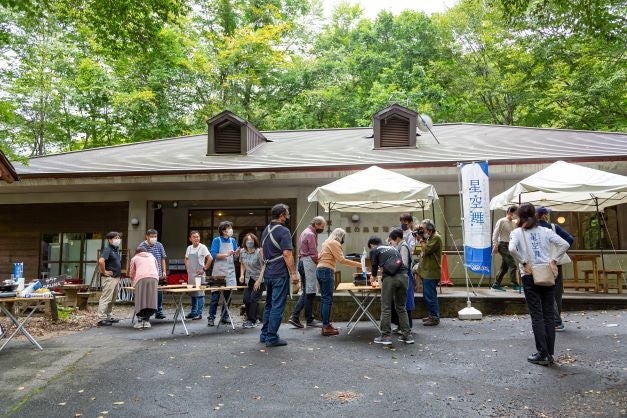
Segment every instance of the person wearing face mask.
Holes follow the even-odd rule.
[[[413,251],[403,238],[403,230],[395,229],[390,232],[389,237],[390,245],[394,247],[400,254],[403,262],[403,266],[407,269],[407,282],[408,280],[406,308],[408,318],[409,328],[411,329],[413,325],[412,320],[412,313],[415,308],[414,285],[414,279],[411,267],[412,260],[411,257]],[[397,334],[402,335],[399,318],[396,310],[394,300],[391,301],[391,323],[400,326],[393,332]]]
[[[318,264],[316,274],[321,294],[320,298],[321,302],[321,307],[322,327],[321,334],[324,336],[338,335],[340,331],[330,323],[330,318],[335,281],[334,276],[337,262],[353,267],[361,268],[361,263],[356,261],[349,260],[344,257],[342,247],[346,233],[342,228],[336,228],[331,233],[328,239],[323,242],[318,258]]]
[[[320,326],[320,323],[314,319],[313,312],[312,303],[317,292],[317,286],[316,271],[318,259],[317,240],[317,235],[323,232],[326,225],[325,219],[321,216],[317,216],[312,219],[310,224],[301,234],[299,240],[299,255],[298,270],[301,281],[301,295],[292,313],[288,322],[296,328],[305,328],[299,319],[300,313],[304,308],[307,326],[309,327]]]
[[[219,224],[218,229],[219,236],[212,241],[210,252],[214,261],[212,276],[225,276],[227,286],[236,286],[237,282],[234,261],[238,248],[237,242],[233,237],[233,224],[229,221],[224,221]],[[214,326],[215,318],[217,311],[217,307],[219,300],[219,292],[212,292],[209,309],[208,326]],[[226,312],[226,307],[223,306],[221,313],[221,322],[225,324],[230,322]],[[224,297],[227,302],[228,306],[230,306],[231,291],[227,289],[224,293]]]
[[[258,302],[265,288],[263,285],[255,291],[254,286],[260,275],[262,264],[262,252],[257,238],[253,233],[248,233],[243,240],[243,247],[239,249],[240,267],[240,283],[248,286],[244,291],[243,299],[246,312],[246,319],[243,324],[243,328],[255,328],[258,317]]]
[[[288,345],[287,341],[280,338],[278,333],[286,304],[290,278],[293,285],[298,283],[293,251],[292,235],[288,227],[290,215],[289,208],[286,204],[278,203],[271,208],[271,221],[262,232],[261,243],[263,254],[262,278],[254,284],[254,290],[259,290],[262,283],[266,285],[266,302],[264,310],[262,327],[259,341],[269,347],[278,347]]]
[[[437,293],[437,286],[441,276],[442,240],[440,235],[436,231],[434,223],[430,220],[424,219],[421,224],[424,231],[419,243],[422,254],[418,272],[423,281],[423,297],[427,308],[428,316],[422,320],[424,326],[435,326],[439,324],[439,307]]]
[[[121,244],[121,233],[112,231],[106,234],[107,243],[100,255],[98,262],[101,274],[102,288],[102,293],[99,301],[98,312],[99,320],[97,326],[109,326],[120,321],[112,316],[112,309],[117,296],[121,273],[121,257],[119,248]]]
[[[209,267],[213,259],[210,254],[209,250],[204,244],[200,243],[200,234],[197,230],[192,230],[189,235],[189,239],[191,243],[187,248],[185,256],[185,262],[188,279],[188,284],[194,284],[197,276],[204,277],[205,272]],[[199,291],[190,294],[191,298],[191,311],[186,317],[187,319],[198,320],[202,319],[202,312],[204,308],[205,300],[205,295],[204,291]]]
[[[143,248],[147,252],[151,253],[157,261],[159,280],[159,284],[163,285],[167,284],[166,273],[167,272],[166,263],[167,256],[163,245],[158,240],[158,232],[154,229],[147,229],[145,236],[145,240],[141,242],[138,246]],[[157,310],[155,316],[156,319],[165,319],[166,317],[163,311],[163,292],[159,291],[157,298]]]
[[[407,244],[412,251],[414,250],[416,244],[416,240],[412,233],[414,229],[414,225],[413,216],[409,213],[403,213],[400,217],[400,227],[403,233],[403,239]]]

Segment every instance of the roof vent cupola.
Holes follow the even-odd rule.
[[[387,148],[416,148],[416,130],[418,113],[410,109],[404,107],[397,104],[394,104],[377,112],[373,117],[374,139],[374,149]]]
[[[236,115],[230,111],[226,110],[207,120],[208,128],[208,132],[207,155],[215,155],[232,154],[245,155],[267,141],[264,135],[259,132],[252,124]]]

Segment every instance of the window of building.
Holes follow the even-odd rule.
[[[270,210],[267,208],[247,208],[243,209],[191,209],[188,213],[188,237],[191,230],[195,230],[199,231],[201,238],[201,242],[210,247],[212,241],[214,237],[218,236],[218,227],[221,222],[225,221],[229,221],[233,223],[234,237],[240,246],[243,238],[246,234],[251,232],[260,238],[262,232],[270,220]]]
[[[41,269],[43,273],[47,272],[49,276],[66,275],[70,278],[76,279],[80,279],[85,282],[90,280],[97,266],[97,260],[99,252],[103,245],[104,241],[104,234],[100,233],[78,233],[56,232],[42,234]]]

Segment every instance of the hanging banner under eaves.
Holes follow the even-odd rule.
[[[491,223],[489,205],[490,201],[489,186],[488,162],[461,164],[462,196],[464,219],[464,254],[465,266],[473,272],[489,276],[491,272]]]

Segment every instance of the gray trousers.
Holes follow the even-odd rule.
[[[393,301],[399,320],[399,327],[402,334],[407,335],[411,332],[409,325],[408,317],[406,309],[407,292],[408,284],[408,277],[406,272],[402,272],[392,276],[383,275],[381,289],[381,322],[380,326],[382,336],[389,336],[391,333],[391,307]]]

